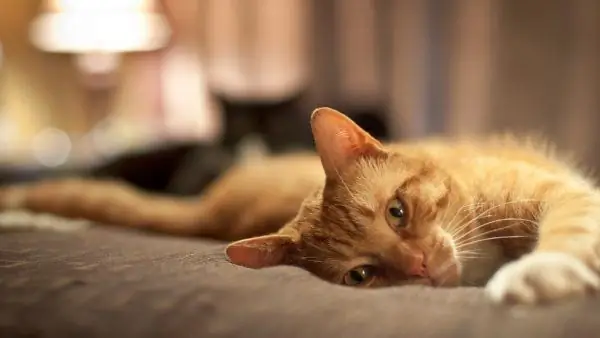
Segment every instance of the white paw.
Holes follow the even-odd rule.
[[[571,297],[580,296],[600,288],[600,277],[580,260],[567,254],[561,253],[534,253],[523,257],[500,268],[487,284],[486,293],[491,300],[497,303],[508,303],[531,304],[556,301]]]

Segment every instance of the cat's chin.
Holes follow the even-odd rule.
[[[430,278],[432,286],[437,287],[454,287],[460,285],[460,263],[453,259],[450,259],[449,261],[442,265],[438,272],[432,274]]]

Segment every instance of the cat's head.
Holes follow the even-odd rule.
[[[461,266],[451,234],[452,218],[460,217],[460,189],[453,180],[426,155],[409,148],[387,149],[343,114],[328,108],[319,108],[312,114],[311,123],[314,139],[326,176],[324,187],[305,200],[296,217],[275,234],[242,240],[228,245],[226,252],[231,262],[245,267],[260,268],[281,265],[299,266],[326,280],[345,285],[369,287],[419,283],[440,286],[458,284]]]

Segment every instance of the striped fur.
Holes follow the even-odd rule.
[[[368,266],[370,274],[359,286],[372,287],[421,283],[437,286],[470,285],[486,285],[489,298],[499,302],[537,303],[558,300],[585,294],[600,287],[600,195],[594,183],[566,157],[561,157],[546,143],[506,136],[475,140],[428,140],[410,143],[382,145],[340,113],[323,107],[313,112],[312,123],[315,140],[327,177],[324,189],[306,200],[295,218],[276,235],[232,243],[227,250],[234,263],[256,268],[281,264],[297,265],[328,281],[346,284],[351,273]],[[401,200],[406,213],[401,227],[388,217],[390,201]],[[422,259],[428,275],[416,274],[414,264]],[[279,245],[270,245],[275,238]]]

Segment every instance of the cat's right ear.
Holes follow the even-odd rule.
[[[226,254],[229,260],[234,264],[245,267],[254,269],[258,269],[280,265],[284,264],[290,250],[294,245],[292,237],[286,235],[276,234],[271,234],[237,241],[228,245],[226,249]]]
[[[338,172],[361,156],[377,155],[384,152],[382,144],[345,115],[331,108],[323,107],[314,110],[311,116],[311,128],[317,151],[320,157],[325,172],[328,177],[336,177]]]

